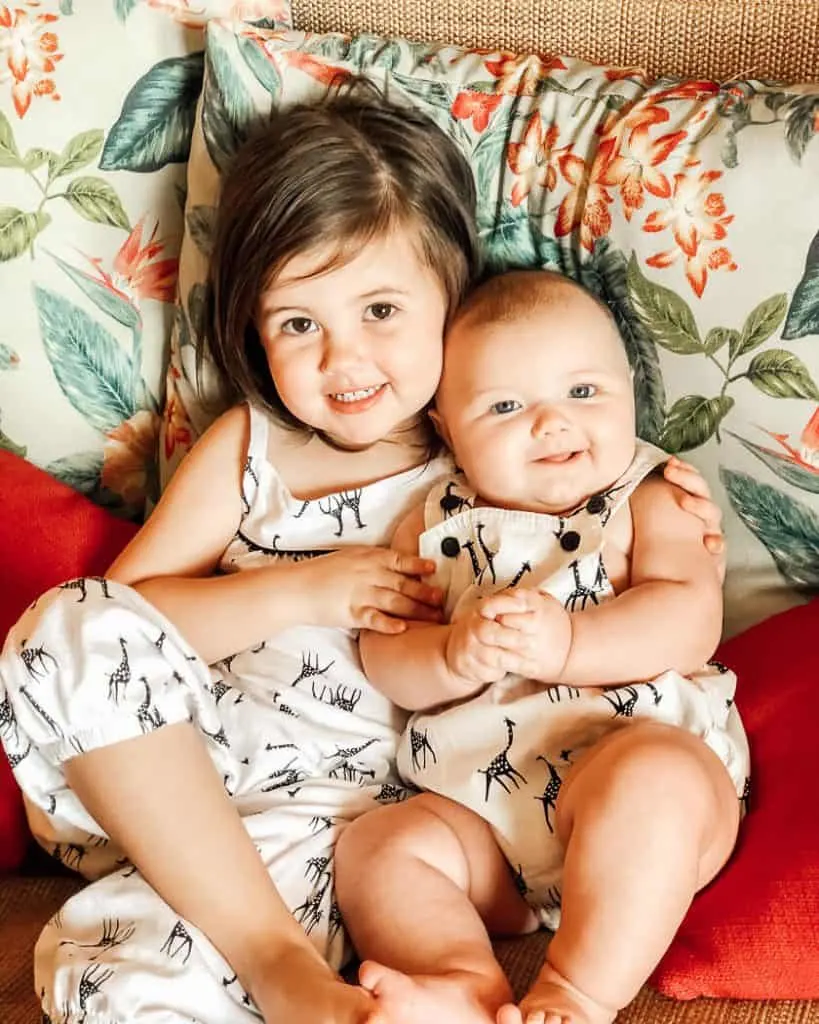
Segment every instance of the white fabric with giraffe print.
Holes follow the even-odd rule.
[[[115,847],[67,785],[62,764],[72,756],[182,721],[191,720],[206,742],[211,758],[282,896],[324,958],[338,969],[350,953],[333,894],[333,849],[341,829],[362,812],[409,795],[395,771],[395,751],[406,717],[370,685],[362,671],[354,631],[298,627],[209,668],[193,654],[174,626],[132,589],[97,578],[72,581],[41,596],[10,632],[0,662],[0,735],[25,795],[32,829],[39,842],[68,866],[95,881],[74,896],[44,930],[36,950],[36,985],[47,1017],[61,1024],[119,1021],[172,1024],[207,1019],[230,1024],[248,1024],[259,1019],[231,970],[205,937],[164,903]],[[453,466],[448,456],[357,490],[306,502],[293,498],[268,460],[268,419],[252,408],[250,440],[242,484],[244,509],[241,525],[221,560],[222,571],[241,571],[271,559],[304,559],[349,543],[388,545],[396,525]]]
[[[741,798],[748,792],[749,748],[734,702],[735,674],[714,662],[688,679],[670,670],[651,682],[609,688],[552,686],[510,675],[466,701],[413,716],[399,746],[398,765],[403,777],[422,789],[437,792],[472,809],[490,823],[516,877],[519,888],[549,929],[559,924],[563,850],[554,833],[554,810],[563,775],[583,751],[608,732],[646,718],[681,727],[700,736],[725,764]],[[535,587],[556,597],[571,611],[581,611],[615,596],[604,566],[603,549],[606,525],[640,482],[668,457],[655,447],[639,441],[633,462],[616,484],[567,516],[555,516],[474,505],[475,495],[461,475],[436,483],[425,503],[425,531],[419,539],[419,553],[438,564],[432,581],[444,590],[448,618],[457,618],[484,596],[513,585]]]

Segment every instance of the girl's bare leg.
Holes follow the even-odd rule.
[[[487,823],[466,809],[434,794],[424,794],[401,804],[381,808],[358,819],[340,836],[336,856],[336,891],[340,910],[363,963],[360,972],[360,983],[371,992],[390,1024],[429,1024],[432,1020],[452,1024],[493,1024],[499,1008],[511,998],[508,983],[494,956],[487,929],[496,934],[516,934],[536,928],[534,917],[516,890],[511,873]]]
[[[578,764],[566,780],[557,805],[556,827],[566,850],[562,896],[562,919],[538,978],[519,1007],[508,1005],[499,1012],[497,1024],[556,1024],[560,1022],[604,1024],[633,999],[670,944],[695,893],[716,875],[733,850],[739,822],[739,804],[733,783],[721,762],[698,738],[671,726],[637,723],[604,738]]]
[[[268,1022],[309,1020],[315,1024],[381,1024],[369,992],[345,984],[325,963],[281,899],[235,808],[230,802],[200,735],[190,723],[171,724],[147,735],[96,749],[66,762],[65,773],[69,784],[92,816],[128,855],[147,881],[172,908],[203,931],[230,964]]]

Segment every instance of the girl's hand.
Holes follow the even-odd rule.
[[[528,588],[520,587],[499,592],[486,600],[480,610],[487,623],[489,640],[502,650],[500,662],[506,671],[548,684],[555,684],[559,682],[572,646],[572,630],[571,617],[560,601],[550,595]]]
[[[677,496],[680,507],[700,519],[703,525],[703,543],[715,561],[720,581],[724,581],[726,566],[726,549],[724,536],[722,530],[722,511],[713,500],[708,485],[703,477],[695,467],[673,455],[664,466],[664,478],[683,492]]]
[[[312,602],[316,613],[313,621],[325,626],[366,629],[387,634],[402,633],[407,627],[406,619],[437,623],[443,621],[440,608],[443,598],[440,589],[427,584],[417,578],[435,572],[435,563],[430,560],[384,548],[364,546],[350,546],[303,563]]]

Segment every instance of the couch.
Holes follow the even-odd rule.
[[[560,4],[546,0],[478,0],[462,5],[442,0],[347,0],[343,5],[323,0],[293,0],[293,22],[297,28],[319,31],[369,31],[424,40],[439,39],[471,46],[569,54],[589,60],[640,67],[650,73],[729,79],[751,72],[757,77],[805,81],[819,78],[819,4],[814,0],[569,0]],[[31,982],[31,949],[42,924],[81,883],[33,849],[20,870],[0,878],[0,1024],[32,1024],[40,1018]],[[646,987],[619,1019],[630,1024],[663,1019],[675,1024],[819,1024],[819,1002],[732,1001],[719,999],[684,1002],[668,1000]],[[498,944],[499,954],[518,990],[524,988],[542,953],[543,935]],[[94,209],[101,222],[129,229],[128,218],[103,190]],[[171,0],[164,5],[187,31],[194,19],[185,0]],[[49,468],[75,485],[82,485],[75,461],[69,473],[57,457]],[[118,268],[126,277],[135,253],[124,246],[117,252]],[[126,158],[106,144],[100,166],[112,167]],[[109,479],[95,497],[110,497],[117,465],[112,458]],[[158,271],[149,298],[164,299],[166,286]],[[233,13],[259,15],[261,5],[236,4]],[[147,253],[148,233],[134,235],[142,220],[131,234]],[[43,50],[53,56],[57,45],[44,39]],[[130,15],[137,1],[118,5]],[[14,101],[22,105],[28,101],[19,90]],[[108,440],[126,443],[111,429]],[[150,159],[144,156],[144,166],[129,169],[148,171]],[[50,458],[34,451],[42,465]],[[50,88],[39,89],[38,103]],[[130,497],[126,487],[120,487],[120,496]],[[0,334],[0,361],[3,356],[3,338]],[[10,440],[0,431],[0,442]],[[7,10],[0,2],[0,17]],[[157,368],[167,360],[158,357]],[[164,6],[147,0],[150,7]]]

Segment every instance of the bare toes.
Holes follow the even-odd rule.
[[[515,1004],[505,1004],[498,1012],[496,1019],[497,1024],[523,1024],[523,1018],[520,1010]]]

